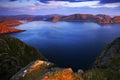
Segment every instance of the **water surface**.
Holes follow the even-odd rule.
[[[23,29],[28,31],[26,31],[21,33],[17,33],[11,34],[11,35],[20,39],[26,43],[35,47],[50,61],[51,61],[57,64],[58,66],[63,67],[71,67],[75,70],[80,69],[87,69],[91,66],[95,59],[101,52],[104,48],[106,44],[110,43],[112,41],[116,38],[120,36],[120,24],[101,25],[94,23],[90,23],[84,22],[86,23],[74,22],[57,22],[57,23],[41,21],[33,21],[35,22],[31,22],[18,26],[18,28]]]

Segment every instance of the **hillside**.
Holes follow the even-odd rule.
[[[97,58],[94,65],[93,69],[90,70],[86,72],[85,76],[84,74],[85,80],[120,80],[120,38],[116,38],[118,39],[115,39],[112,43],[107,45],[103,51]]]
[[[15,38],[7,36],[1,35],[0,36],[0,79],[3,80],[7,80],[18,71],[22,68],[24,67],[33,61],[38,60],[36,59],[42,60],[46,60],[36,49],[28,45],[27,45],[19,40]]]

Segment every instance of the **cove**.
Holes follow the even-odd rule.
[[[49,61],[53,62],[59,66],[60,67],[70,67],[74,69],[72,70],[83,69],[85,70],[90,68],[94,62],[96,58],[103,50],[105,46],[105,45],[113,41],[115,38],[120,37],[120,24],[114,24],[100,25],[95,23],[91,23],[85,22],[86,23],[80,22],[59,22],[53,23],[55,22],[39,21],[32,21],[34,22],[29,22],[15,27],[22,29],[23,30],[27,30],[27,31],[19,33],[16,33],[8,34],[14,37],[18,38],[24,42],[28,44],[37,48]]]

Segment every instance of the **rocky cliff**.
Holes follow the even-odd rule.
[[[84,78],[87,80],[120,80],[120,38],[116,38],[118,39],[115,39],[112,43],[107,45],[103,51],[97,58],[96,60],[93,68],[85,73]]]
[[[0,21],[0,34],[10,33],[19,32],[25,31],[24,30],[20,30],[12,27],[13,26],[17,26],[23,23],[20,22],[15,20],[3,20],[5,21]]]
[[[1,35],[0,36],[0,80],[8,80],[8,79],[22,68],[24,67],[33,61],[38,60],[38,59],[41,60],[46,60],[36,49],[28,45],[27,45],[19,40],[15,38],[7,36]]]
[[[118,70],[120,69],[120,62],[119,64],[120,58],[120,38],[118,38],[115,40],[110,44],[108,44],[104,50],[97,59],[95,63],[95,67],[101,67],[105,68],[110,67],[113,69]],[[117,61],[119,62],[116,62]]]

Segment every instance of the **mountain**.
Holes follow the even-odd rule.
[[[106,24],[113,23],[113,19],[108,15],[98,14],[99,15],[95,15],[99,18],[98,23],[102,24]]]
[[[29,15],[15,15],[13,16],[0,16],[0,20],[22,20],[31,21],[44,20],[46,17],[50,17],[48,16],[41,16]]]
[[[115,17],[114,16],[112,20],[113,22],[114,23],[120,23],[120,16],[116,16]]]
[[[16,20],[4,20],[0,21],[0,34],[10,33],[19,32],[23,32],[25,30],[21,30],[14,28],[13,27],[13,26],[17,26],[21,24],[22,24],[22,23]]]
[[[91,14],[79,14],[65,15],[52,14],[50,15],[36,15],[38,16],[32,15],[23,15],[9,16],[0,16],[0,20],[7,20],[5,19],[12,20],[19,20],[34,21],[50,21],[54,22],[63,21],[71,21],[86,22],[94,22],[100,24],[107,24],[120,23],[120,16],[116,16],[112,17],[108,15],[102,14],[93,15]]]
[[[0,35],[0,80],[9,80],[10,77],[19,71],[19,70],[27,65],[33,61],[38,60],[43,60],[47,61],[47,59],[42,56],[41,53],[40,53],[34,48],[28,45],[27,45],[21,41],[15,38],[3,35]]]
[[[69,21],[73,22],[71,21],[84,22],[94,22],[100,24],[109,24],[113,23],[111,24],[116,23],[120,23],[120,16],[117,16],[113,17],[113,18],[108,15],[100,14],[96,15],[88,14],[71,14],[73,15],[63,16],[53,16],[47,20],[50,21],[56,22],[59,21]]]

